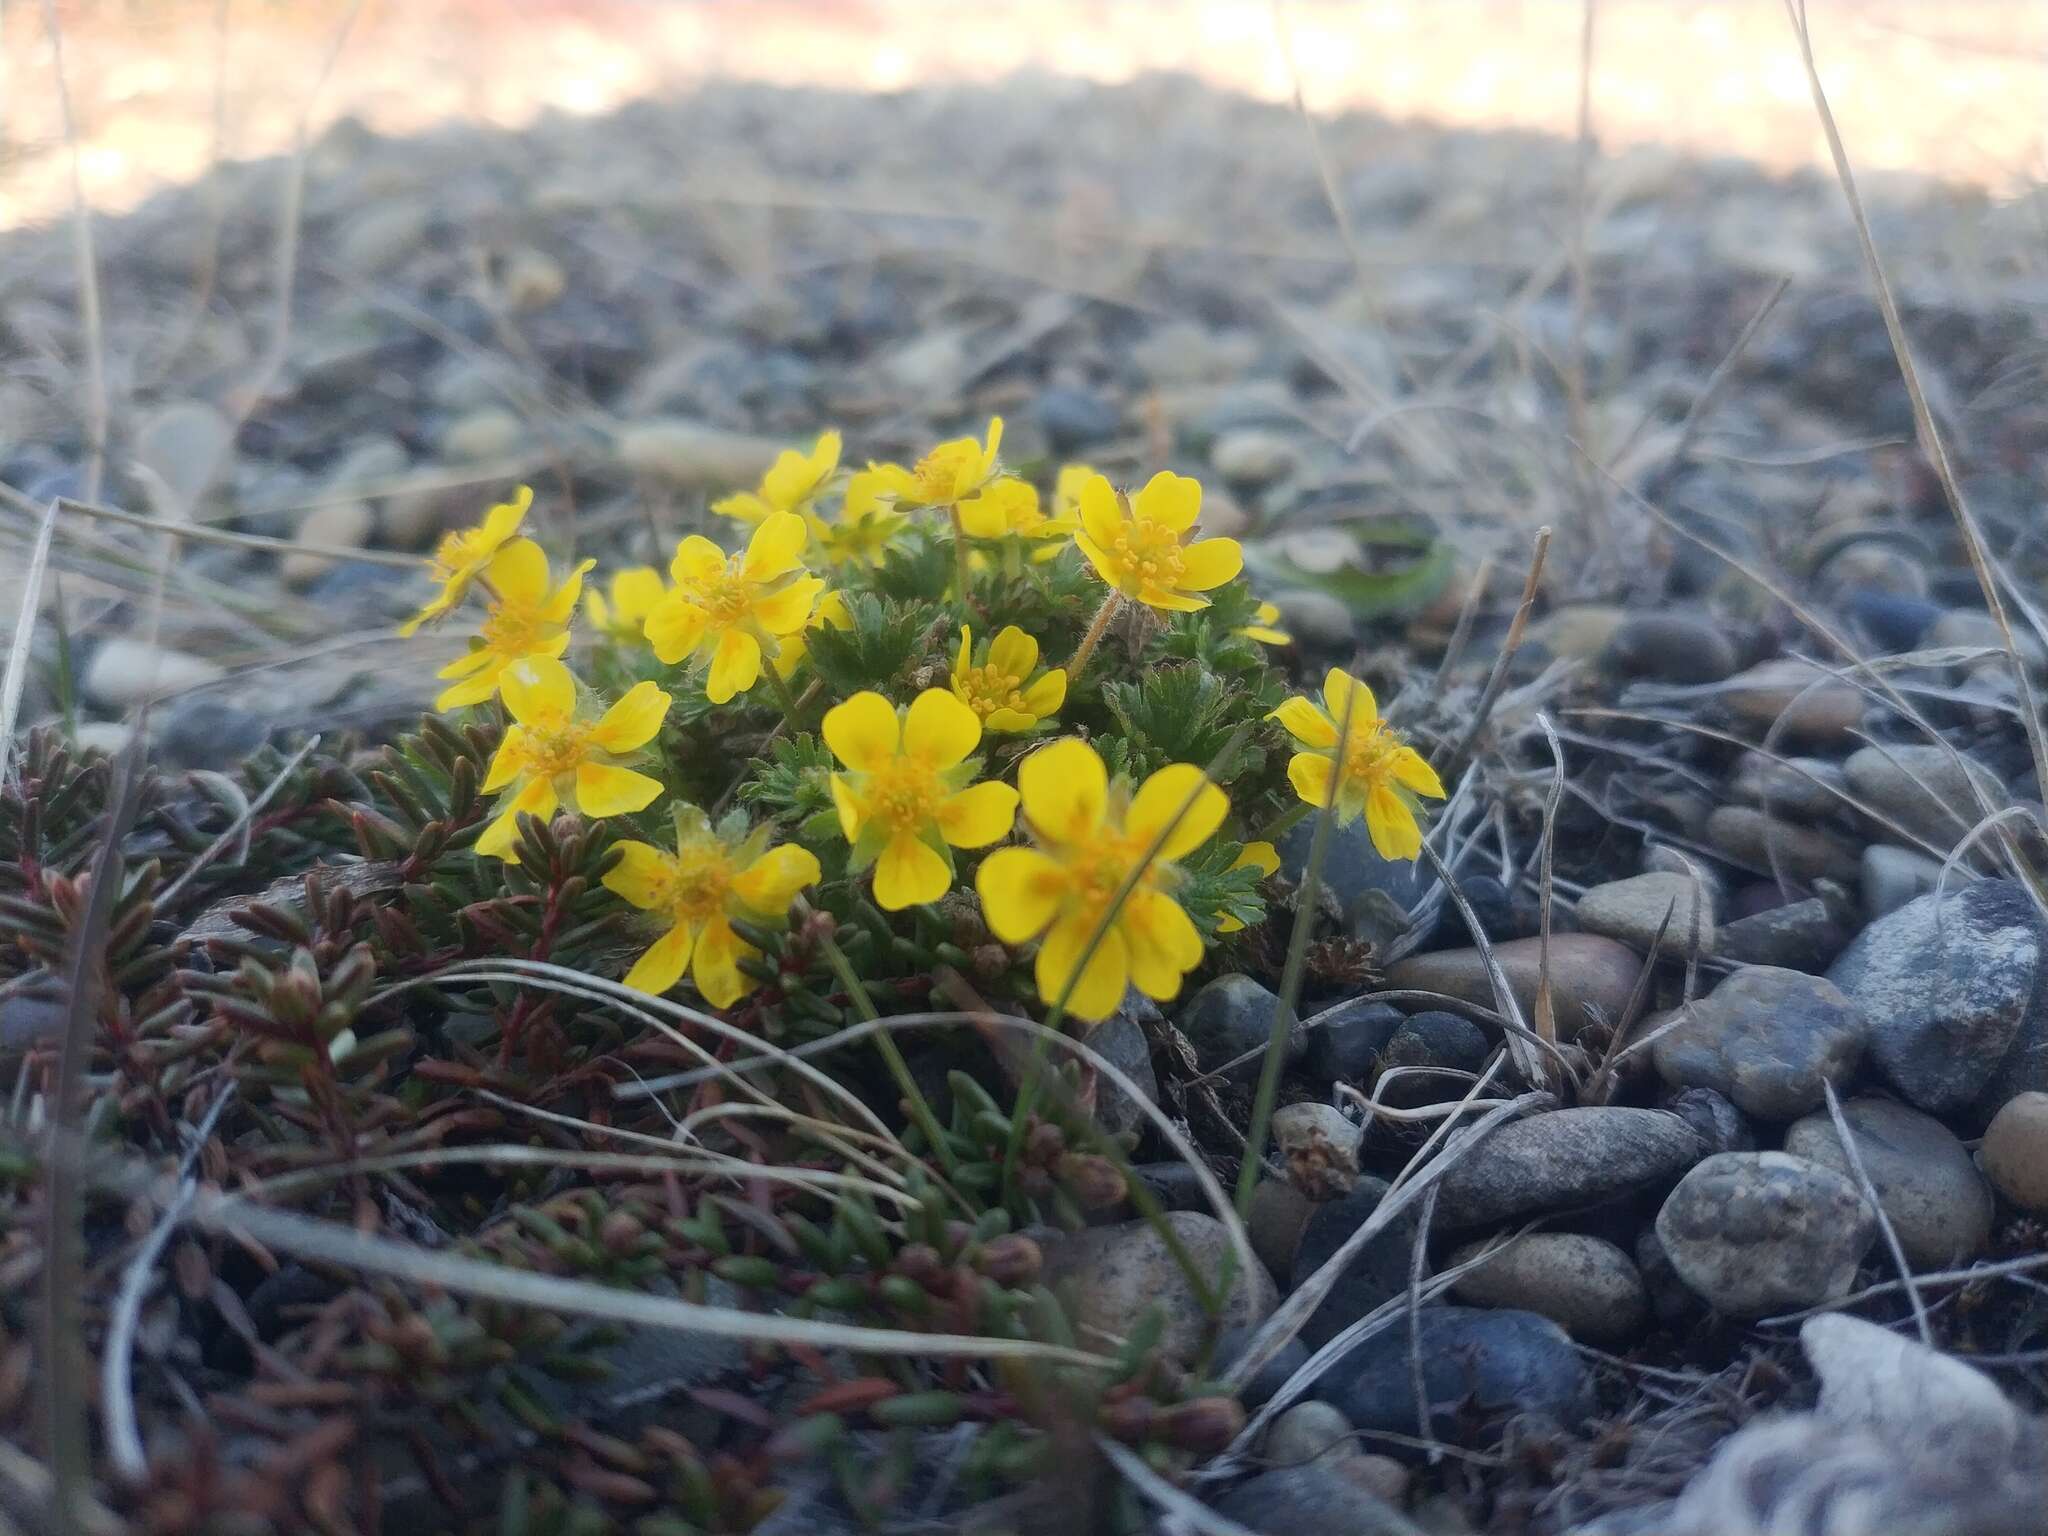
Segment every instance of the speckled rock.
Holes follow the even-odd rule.
[[[1658,1033],[1650,1053],[1660,1075],[1674,1087],[1707,1087],[1724,1094],[1746,1113],[1770,1122],[1792,1120],[1822,1102],[1823,1083],[1846,1084],[1862,1058],[1868,1028],[1860,1012],[1838,988],[1823,978],[1774,967],[1750,966],[1733,972],[1707,996],[1667,1015],[1654,1016],[1643,1026],[1645,1035]]]
[[[1716,1310],[1735,1317],[1755,1318],[1810,1306],[1848,1294],[1860,1262],[1876,1235],[1875,1219],[1853,1182],[1828,1167],[1780,1152],[1723,1153],[1702,1161],[1673,1189],[1656,1218],[1655,1232],[1678,1276]]]
[[[1553,934],[1550,945],[1551,986],[1560,1036],[1570,1040],[1595,1019],[1611,1023],[1622,1017],[1642,967],[1642,958],[1628,946],[1597,934]],[[1390,988],[1436,992],[1492,1010],[1496,1000],[1477,947],[1441,951],[1408,957],[1390,968],[1386,982]],[[1541,941],[1531,938],[1495,944],[1495,955],[1526,1018],[1533,1009],[1540,962]]]
[[[1864,1169],[1911,1265],[1918,1271],[1954,1268],[1984,1251],[1990,1240],[1994,1209],[1991,1192],[1960,1140],[1937,1119],[1888,1099],[1856,1099],[1841,1106]],[[1783,1150],[1855,1177],[1831,1116],[1823,1111],[1796,1121],[1787,1131]]]
[[[1625,1107],[1578,1107],[1539,1113],[1497,1129],[1442,1179],[1436,1211],[1437,1224],[1446,1229],[1499,1223],[1536,1215],[1576,1210],[1668,1185],[1699,1159],[1702,1151],[1697,1133],[1679,1117],[1662,1111]]]
[[[1662,929],[1661,956],[1680,959],[1690,952],[1709,954],[1716,949],[1716,927],[1710,894],[1699,883],[1678,874],[1648,873],[1591,887],[1581,896],[1574,912],[1579,925],[1586,932],[1608,936],[1646,953]]]
[[[1708,817],[1705,839],[1733,860],[1763,872],[1776,872],[1793,881],[1808,882],[1823,878],[1851,882],[1858,878],[1858,849],[1843,838],[1820,828],[1772,816],[1746,806],[1721,806]]]
[[[1127,1336],[1153,1304],[1163,1307],[1167,1322],[1161,1348],[1176,1359],[1189,1360],[1203,1342],[1204,1325],[1198,1299],[1164,1241],[1148,1222],[1141,1220],[1074,1233],[1048,1247],[1044,1274],[1045,1282],[1070,1301],[1069,1314],[1085,1346],[1112,1349],[1104,1335]],[[1231,1245],[1222,1222],[1194,1212],[1168,1212],[1165,1217],[1196,1265],[1207,1273],[1216,1274]],[[1260,1264],[1249,1275],[1238,1273],[1219,1320],[1227,1327],[1257,1324],[1271,1312],[1277,1298],[1272,1279]]]
[[[1453,1290],[1465,1302],[1481,1307],[1518,1307],[1551,1319],[1574,1337],[1594,1343],[1613,1343],[1634,1337],[1648,1318],[1648,1297],[1641,1276],[1627,1254],[1605,1239],[1577,1233],[1533,1233],[1516,1237],[1455,1283]],[[1486,1247],[1484,1240],[1456,1251],[1450,1262],[1455,1266],[1475,1257]]]
[[[1978,796],[1990,812],[2004,806],[2008,797],[1996,775],[1979,763],[1936,744],[1887,744],[1867,746],[1848,756],[1843,771],[1851,790],[1875,812],[1946,852],[1988,813],[1978,807]]]

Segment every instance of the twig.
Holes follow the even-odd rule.
[[[221,1114],[237,1092],[231,1079],[197,1126],[180,1168],[180,1186],[126,1267],[111,1310],[101,1361],[102,1421],[110,1459],[117,1474],[128,1481],[140,1480],[147,1472],[147,1458],[137,1427],[130,1362],[141,1310],[157,1260],[195,1198],[200,1182],[197,1164]]]

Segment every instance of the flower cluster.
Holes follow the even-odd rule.
[[[1249,818],[1293,819],[1262,780],[1227,790],[1209,776],[1251,773],[1266,759],[1256,712],[1220,724],[1216,712],[1249,695],[1262,713],[1280,696],[1259,647],[1288,645],[1277,611],[1242,592],[1243,553],[1233,539],[1201,536],[1202,486],[1165,471],[1129,492],[1085,464],[1060,468],[1049,495],[1004,465],[999,418],[910,462],[844,466],[838,432],[778,455],[754,487],[711,503],[747,533],[737,550],[699,532],[680,538],[666,567],[623,567],[586,592],[587,559],[559,576],[522,526],[532,498],[525,489],[434,551],[435,595],[403,629],[409,635],[480,593],[483,613],[467,649],[443,667],[439,710],[488,710],[505,726],[483,788],[498,799],[476,853],[516,863],[522,814],[546,819],[560,808],[625,826],[602,884],[647,921],[649,939],[624,980],[655,994],[688,980],[709,1006],[728,1009],[777,972],[761,950],[807,888],[824,914],[904,913],[972,892],[989,936],[1026,953],[1039,1000],[1084,1021],[1107,1018],[1130,990],[1171,1000],[1214,941],[1259,920],[1258,883],[1281,865],[1272,841],[1251,836]],[[1297,745],[1285,776],[1301,803],[1366,823],[1384,857],[1417,856],[1419,796],[1442,797],[1436,773],[1389,729],[1364,683],[1332,669],[1320,699],[1289,698],[1265,714]],[[591,641],[581,684],[568,665],[579,608]],[[1219,655],[1251,683],[1226,686],[1198,670]],[[1073,646],[1063,665],[1046,665],[1047,643]]]

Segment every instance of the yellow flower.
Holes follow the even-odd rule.
[[[1291,635],[1275,627],[1281,616],[1277,605],[1269,601],[1262,601],[1258,606],[1254,623],[1234,630],[1234,634],[1268,645],[1290,645],[1293,641]]]
[[[1065,700],[1067,676],[1064,669],[1052,669],[1033,677],[1040,655],[1038,641],[1016,626],[1005,627],[985,649],[980,665],[974,664],[970,626],[963,625],[951,681],[952,693],[973,710],[987,732],[1010,733],[1030,731],[1055,714]]]
[[[1171,893],[1180,876],[1175,861],[1194,851],[1216,831],[1228,809],[1227,797],[1193,764],[1172,764],[1152,774],[1133,795],[1124,781],[1111,787],[1103,762],[1091,745],[1069,737],[1033,752],[1018,768],[1024,820],[1037,846],[1002,848],[988,856],[978,872],[977,887],[990,929],[1006,944],[1041,940],[1034,974],[1041,999],[1051,1005],[1065,998],[1066,1011],[1083,1020],[1100,1021],[1116,1011],[1130,983],[1155,1000],[1171,999],[1204,953],[1200,932]],[[1103,931],[1084,970],[1081,963],[1099,928]],[[1112,904],[1127,882],[1131,890],[1119,907]]]
[[[498,550],[486,568],[483,579],[492,595],[482,627],[469,650],[436,673],[440,679],[459,679],[435,699],[435,710],[445,711],[486,701],[498,691],[502,674],[513,663],[532,654],[558,659],[569,645],[569,622],[574,612],[585,575],[595,562],[586,560],[577,566],[560,586],[551,589],[549,566],[544,552],[532,540],[515,539]]]
[[[1041,509],[1039,492],[1033,485],[1016,477],[1004,476],[993,481],[980,492],[958,504],[962,530],[971,538],[986,540],[1015,539],[1037,544],[1030,554],[1035,564],[1057,557],[1060,544],[1078,524],[1049,517]]]
[[[1334,778],[1335,813],[1340,824],[1352,823],[1363,811],[1374,846],[1384,859],[1416,859],[1422,848],[1415,796],[1443,799],[1446,792],[1429,764],[1396,736],[1379,716],[1371,688],[1338,668],[1328,670],[1320,704],[1305,695],[1290,698],[1267,717],[1278,720],[1303,749],[1290,758],[1289,778],[1301,800],[1319,808],[1330,803]],[[1338,732],[1348,706],[1350,726],[1340,749]]]
[[[874,466],[851,475],[835,517],[829,519],[813,511],[805,514],[807,526],[822,559],[829,564],[873,568],[881,563],[893,538],[908,524],[908,518],[897,511],[891,478],[883,467]]]
[[[764,475],[757,491],[736,493],[711,504],[712,511],[755,526],[777,512],[800,512],[808,507],[837,470],[843,441],[838,431],[823,432],[808,453],[793,449],[782,450]]]
[[[1080,509],[1080,495],[1082,487],[1098,473],[1093,467],[1084,463],[1069,463],[1061,468],[1056,478],[1052,499],[1054,519],[1069,524],[1078,524]]]
[[[1098,473],[1083,484],[1080,494],[1081,531],[1074,541],[1104,581],[1124,595],[1157,609],[1193,612],[1209,605],[1209,598],[1199,595],[1236,577],[1243,564],[1238,542],[1223,537],[1184,543],[1200,513],[1201,487],[1195,480],[1162,471],[1132,498],[1123,497]]]
[[[1256,868],[1263,879],[1272,877],[1280,868],[1280,859],[1275,845],[1268,841],[1254,841],[1244,845],[1239,855],[1232,863],[1231,869]],[[1225,913],[1219,916],[1217,927],[1219,934],[1241,931],[1245,924],[1235,916]]]
[[[954,506],[978,492],[996,476],[1003,423],[1000,417],[991,417],[985,443],[970,436],[943,442],[921,458],[909,473],[909,483],[902,495],[907,503],[922,506]]]
[[[674,811],[676,842],[673,854],[636,839],[620,842],[621,859],[603,878],[603,884],[633,906],[656,914],[668,924],[664,935],[638,958],[623,984],[650,994],[666,993],[688,970],[702,995],[713,1008],[728,1008],[756,984],[739,969],[738,961],[758,953],[738,937],[730,920],[736,917],[758,923],[780,921],[798,891],[822,878],[819,862],[809,851],[790,845],[771,846],[768,827],[744,831],[744,817],[730,817],[716,830],[703,810],[685,804]]]
[[[808,634],[813,629],[825,627],[841,630],[850,629],[852,621],[842,591],[826,590],[819,597],[810,619],[802,630],[781,639],[779,651],[769,664],[786,682],[809,655]]]
[[[660,573],[652,566],[638,566],[616,571],[609,581],[609,598],[592,588],[585,598],[586,613],[593,628],[616,640],[634,642],[644,639],[644,621],[664,592]]]
[[[1006,836],[1012,825],[1019,792],[998,782],[972,783],[981,764],[970,756],[983,732],[975,712],[944,689],[927,689],[904,711],[896,710],[879,692],[863,691],[828,710],[821,724],[825,741],[848,772],[832,774],[831,785],[843,833],[853,846],[852,869],[875,866],[874,889],[878,905],[890,911],[936,900],[950,888],[955,873],[951,848],[981,848]]]
[[[410,637],[423,624],[443,616],[455,606],[498,551],[518,530],[532,502],[532,489],[520,485],[511,501],[492,506],[479,526],[446,534],[431,559],[431,577],[441,584],[441,591],[399,629],[401,637]]]
[[[586,817],[598,819],[642,810],[663,792],[659,780],[618,765],[619,759],[646,746],[656,734],[671,703],[670,696],[649,681],[637,684],[595,722],[578,719],[576,682],[561,661],[537,655],[514,662],[500,680],[500,693],[513,719],[491,763],[481,790],[501,794],[502,809],[475,844],[477,853],[516,863],[517,814],[547,818],[564,802]]]
[[[693,535],[681,540],[670,569],[676,585],[664,594],[645,619],[645,634],[662,663],[674,665],[690,657],[710,660],[706,696],[716,705],[752,688],[759,677],[763,653],[775,657],[785,637],[802,630],[825,583],[806,574],[800,558],[807,536],[803,520],[790,512],[774,512],[758,525],[744,553],[730,556],[705,537]]]

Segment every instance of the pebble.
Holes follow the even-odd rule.
[[[1848,756],[1842,771],[1851,790],[1875,812],[1946,853],[1986,816],[2004,806],[2008,798],[1997,776],[1982,765],[1943,746],[1931,744],[1892,744],[1865,747]],[[1978,809],[1979,795],[1987,809]]]
[[[1707,1087],[1686,1087],[1670,1095],[1660,1107],[1686,1121],[1700,1138],[1704,1156],[1722,1152],[1755,1150],[1755,1132],[1740,1109],[1723,1094]]]
[[[1940,861],[1914,850],[1882,844],[1865,847],[1861,856],[1859,888],[1866,917],[1874,920],[1899,910],[1910,902],[1935,890],[1941,878],[1943,866]]]
[[[333,498],[381,491],[407,474],[410,468],[410,458],[405,449],[395,438],[382,435],[371,435],[357,440],[326,469],[322,481],[321,495]]]
[[[1848,613],[1865,635],[1883,652],[1898,654],[1917,648],[1925,635],[1944,610],[1937,604],[1920,597],[1867,589],[1850,593],[1845,603]]]
[[[1200,1303],[1166,1243],[1148,1221],[1140,1220],[1077,1232],[1051,1244],[1046,1255],[1045,1282],[1070,1299],[1068,1314],[1084,1347],[1108,1351],[1116,1347],[1104,1336],[1127,1337],[1155,1304],[1163,1309],[1166,1322],[1160,1348],[1175,1360],[1189,1361],[1204,1344],[1206,1327]],[[1232,1249],[1225,1226],[1214,1217],[1179,1210],[1163,1216],[1198,1269],[1213,1276]],[[1245,1275],[1241,1264],[1218,1320],[1223,1327],[1257,1325],[1271,1312],[1277,1298],[1272,1280],[1262,1265]]]
[[[1158,1087],[1145,1028],[1146,1022],[1164,1022],[1155,1005],[1133,993],[1117,1011],[1086,1035],[1085,1044],[1134,1081],[1147,1102],[1157,1103]],[[1148,1122],[1139,1103],[1115,1084],[1098,1079],[1094,1117],[1098,1125],[1112,1137],[1139,1129]]]
[[[1729,679],[1717,695],[1738,721],[1763,729],[1778,727],[1774,741],[1819,744],[1839,741],[1861,723],[1865,702],[1864,695],[1849,682],[1837,680],[1808,661],[1787,657],[1763,662]]]
[[[551,306],[562,297],[567,287],[567,275],[560,262],[546,252],[532,249],[521,249],[506,256],[498,276],[498,290],[508,308],[515,314],[528,314]]]
[[[1611,1023],[1623,1016],[1642,967],[1641,957],[1624,944],[1598,934],[1554,933],[1549,944],[1550,983],[1559,1035],[1568,1042],[1591,1022]],[[1389,989],[1433,992],[1493,1010],[1494,994],[1480,951],[1475,947],[1414,955],[1395,964],[1386,974]],[[1530,938],[1496,943],[1493,952],[1526,1019],[1533,1011],[1541,954],[1541,940]]]
[[[101,752],[109,756],[116,756],[125,749],[133,734],[132,729],[125,723],[114,721],[87,721],[79,723],[73,739],[80,749]]]
[[[1310,1359],[1311,1350],[1298,1336],[1288,1340],[1239,1390],[1239,1398],[1247,1407],[1255,1408],[1264,1404]],[[1239,1358],[1259,1331],[1251,1327],[1236,1327],[1224,1331],[1217,1340],[1207,1374],[1212,1379],[1221,1378]],[[1274,1431],[1295,1411],[1290,1409],[1275,1420]]]
[[[439,452],[444,459],[454,464],[478,464],[511,458],[531,441],[532,433],[523,420],[513,411],[500,407],[486,406],[469,411],[450,422],[439,438]]]
[[[1994,1213],[1992,1194],[1959,1138],[1938,1120],[1889,1099],[1853,1099],[1842,1105],[1842,1114],[1881,1210],[1889,1220],[1913,1269],[1926,1271],[1956,1267],[1979,1255],[1989,1244]],[[1855,1178],[1832,1117],[1824,1111],[1794,1122],[1785,1135],[1784,1150]]]
[[[1359,1172],[1358,1155],[1363,1136],[1362,1128],[1332,1105],[1305,1100],[1282,1106],[1271,1117],[1272,1136],[1291,1180],[1311,1201],[1326,1201],[1345,1195],[1355,1186]]]
[[[1578,604],[1558,608],[1530,628],[1529,641],[1542,647],[1559,659],[1594,661],[1602,656],[1627,618],[1628,610],[1619,606],[1603,604]]]
[[[1225,480],[1240,487],[1255,489],[1268,485],[1286,476],[1296,467],[1299,457],[1295,440],[1281,433],[1254,427],[1243,427],[1223,433],[1212,443],[1209,456],[1211,467]]]
[[[370,201],[360,211],[344,221],[334,240],[333,256],[339,266],[358,272],[382,273],[421,247],[431,223],[431,210],[425,201],[386,197]]]
[[[1562,1327],[1528,1310],[1430,1306],[1377,1332],[1331,1368],[1316,1387],[1318,1397],[1340,1408],[1355,1428],[1411,1435],[1423,1432],[1452,1444],[1487,1445],[1498,1440],[1502,1420],[1515,1415],[1539,1415],[1570,1429],[1582,1424],[1593,1408],[1591,1372]],[[1427,1426],[1420,1424],[1411,1364],[1411,1328],[1418,1328]]]
[[[156,477],[172,501],[166,512],[189,513],[233,457],[234,428],[214,406],[200,401],[182,401],[152,411],[137,431],[134,457]]]
[[[110,710],[126,709],[151,696],[162,696],[214,682],[224,675],[223,669],[205,658],[155,645],[136,637],[115,636],[100,643],[87,667],[82,682],[83,693],[92,703]]]
[[[1634,1258],[1638,1272],[1643,1281],[1653,1317],[1663,1326],[1674,1327],[1698,1315],[1703,1310],[1700,1298],[1678,1275],[1652,1223],[1638,1231],[1634,1246]]]
[[[353,500],[326,503],[312,508],[302,518],[294,534],[295,543],[333,548],[359,549],[368,544],[375,529],[376,518],[369,504]],[[285,584],[297,588],[308,586],[332,569],[336,562],[328,556],[301,549],[285,553],[279,565]]]
[[[1413,1246],[1416,1239],[1416,1207],[1411,1206],[1375,1237],[1350,1261],[1299,1334],[1316,1348],[1388,1299],[1404,1293],[1409,1285]],[[1342,1198],[1314,1207],[1304,1228],[1291,1265],[1289,1290],[1297,1290],[1311,1278],[1374,1212],[1390,1187],[1384,1180],[1365,1176]]]
[[[1270,599],[1280,611],[1280,626],[1298,645],[1314,649],[1342,649],[1356,644],[1356,618],[1350,605],[1316,588],[1294,587],[1275,590]]]
[[[204,693],[173,701],[163,713],[156,749],[167,764],[185,768],[224,768],[234,766],[269,740],[276,718]]]
[[[1747,806],[1720,806],[1708,818],[1705,833],[1707,841],[1737,863],[1794,881],[1809,882],[1824,878],[1847,882],[1856,881],[1859,870],[1858,850],[1847,841],[1821,828],[1775,818]]]
[[[2015,1208],[2033,1215],[2048,1215],[2048,1092],[2028,1091],[2016,1095],[2000,1108],[1985,1132],[1980,1151],[1983,1170],[1998,1194]]]
[[[1645,1324],[1649,1309],[1648,1293],[1633,1261],[1619,1247],[1601,1238],[1575,1233],[1534,1233],[1514,1238],[1452,1286],[1461,1300],[1482,1307],[1519,1307],[1554,1321],[1573,1337],[1595,1343],[1614,1343],[1633,1338]],[[1461,1265],[1485,1250],[1484,1240],[1455,1251],[1450,1265]]]
[[[1671,1191],[1656,1218],[1655,1231],[1677,1274],[1717,1311],[1736,1318],[1756,1318],[1816,1305],[1846,1295],[1854,1283],[1857,1267],[1876,1236],[1875,1220],[1853,1181],[1829,1168],[1784,1152],[1722,1153],[1702,1161]]]
[[[1735,672],[1740,661],[1724,623],[1702,613],[1681,611],[1629,613],[1615,629],[1602,659],[1611,670],[1627,676],[1650,678],[1676,684],[1697,684],[1721,681]]]
[[[1405,1021],[1403,1013],[1390,1004],[1375,1002],[1370,996],[1348,999],[1318,1013],[1302,1023],[1305,1042],[1304,1063],[1309,1074],[1320,1081],[1366,1082],[1386,1044]]]
[[[1381,1055],[1381,1073],[1399,1069],[1443,1069],[1429,1072],[1409,1071],[1380,1087],[1381,1101],[1402,1108],[1454,1100],[1464,1094],[1473,1075],[1483,1067],[1491,1049],[1486,1033],[1468,1019],[1445,1011],[1423,1011],[1405,1020],[1388,1042]]]
[[[1765,965],[1816,973],[1824,972],[1853,937],[1824,898],[1813,897],[1767,909],[1722,925],[1717,933],[1717,958],[1738,964]]]
[[[1942,897],[1923,896],[1871,924],[1829,970],[1828,976],[1860,1008],[1870,1024],[1870,1054],[1877,1067],[1911,1104],[1938,1115],[1957,1115],[2011,1070],[2007,1059],[2024,1050],[2048,1011],[2037,1002],[2041,979],[2042,923],[2023,887],[2012,881],[1982,879]]]
[[[649,418],[621,424],[614,433],[613,448],[623,467],[679,489],[721,493],[754,486],[781,450],[781,443],[685,418]]]
[[[1628,1107],[1585,1106],[1539,1113],[1499,1128],[1441,1179],[1436,1215],[1440,1226],[1451,1229],[1494,1224],[1530,1216],[1578,1210],[1668,1185],[1701,1157],[1698,1134],[1678,1116],[1663,1111]]]
[[[1313,1461],[1329,1453],[1355,1448],[1356,1442],[1353,1427],[1340,1410],[1332,1404],[1318,1400],[1308,1400],[1296,1404],[1277,1416],[1268,1429],[1261,1450],[1263,1457],[1276,1463],[1291,1464]],[[1217,1353],[1220,1360],[1225,1350],[1220,1340]]]
[[[1068,385],[1052,385],[1040,392],[1032,411],[1056,454],[1074,453],[1114,437],[1121,427],[1120,413],[1108,399],[1093,389]]]
[[[1667,958],[1712,953],[1716,946],[1716,928],[1710,892],[1703,889],[1703,883],[1680,874],[1648,873],[1598,885],[1583,892],[1574,913],[1582,930],[1612,938],[1647,953],[1662,931],[1660,954]]]
[[[1978,648],[2003,652],[2006,644],[1996,622],[1989,613],[1979,610],[1950,610],[1932,623],[1921,642],[1925,649],[1958,648]],[[2016,650],[2028,667],[2037,672],[2048,666],[2048,652],[2022,622],[2014,622],[2013,631]],[[1987,657],[1974,665],[2003,670],[2005,663],[2001,657]]]
[[[1842,766],[1822,758],[1802,757],[1775,759],[1757,751],[1743,753],[1731,782],[1731,791],[1747,803],[1753,804],[1778,817],[1825,817],[1842,810],[1846,803],[1840,796],[1849,790]]]
[[[1214,1501],[1217,1513],[1243,1528],[1267,1536],[1414,1536],[1415,1524],[1377,1494],[1327,1460],[1316,1460],[1301,1465],[1273,1468],[1236,1484]]]
[[[1766,1122],[1786,1122],[1822,1103],[1824,1083],[1844,1084],[1851,1078],[1864,1053],[1869,1026],[1855,1005],[1830,981],[1800,971],[1751,965],[1731,973],[1706,997],[1646,1023],[1646,1034],[1661,1030],[1650,1050],[1659,1074],[1673,1087],[1706,1087],[1724,1094],[1742,1111]]]
[[[1176,1022],[1196,1052],[1198,1063],[1204,1072],[1213,1072],[1248,1052],[1257,1053],[1228,1074],[1236,1080],[1255,1081],[1260,1073],[1264,1054],[1270,1042],[1279,1000],[1267,987],[1240,972],[1217,977],[1200,988],[1183,1008]],[[1288,1059],[1297,1059],[1305,1047],[1300,1020],[1291,1007],[1285,1009]]]
[[[1248,1235],[1255,1253],[1275,1276],[1290,1276],[1305,1226],[1316,1206],[1292,1181],[1268,1177],[1255,1187],[1246,1216]]]

